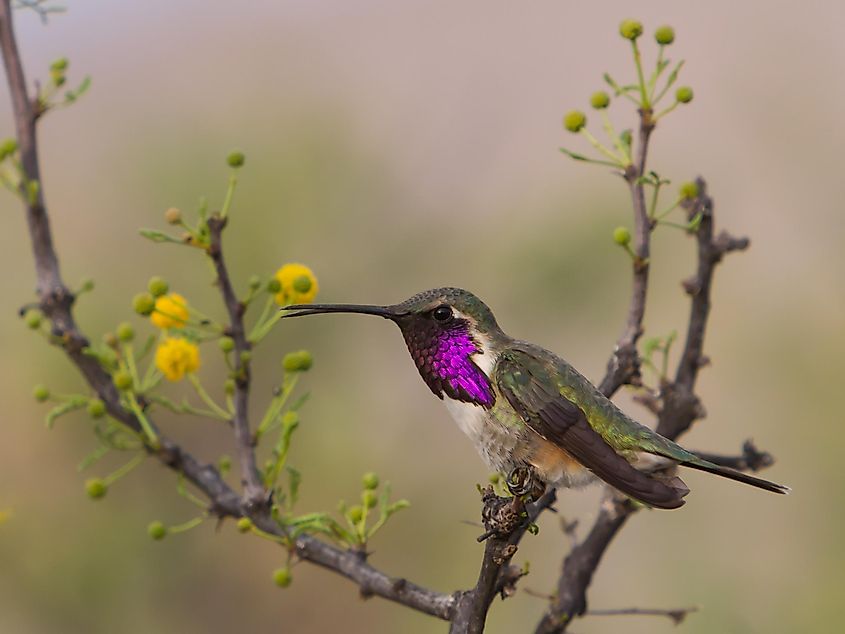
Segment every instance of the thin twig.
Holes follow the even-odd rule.
[[[619,609],[591,610],[586,613],[589,616],[625,616],[630,615],[653,616],[660,616],[667,617],[672,620],[675,625],[681,624],[690,613],[697,612],[699,608],[696,605],[691,607],[672,609],[625,608]]]
[[[236,364],[233,425],[235,434],[241,472],[241,476],[245,492],[245,502],[251,506],[270,503],[265,492],[257,469],[255,450],[250,429],[248,414],[248,407],[250,383],[250,365],[243,354],[250,351],[251,345],[247,339],[243,321],[244,305],[238,300],[233,288],[225,261],[222,248],[222,232],[227,223],[226,218],[214,213],[208,220],[210,239],[208,253],[214,263],[218,283],[231,323],[226,333],[234,339]]]

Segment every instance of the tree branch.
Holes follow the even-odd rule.
[[[243,320],[244,306],[238,299],[233,289],[222,251],[222,232],[228,221],[215,212],[208,220],[210,239],[208,253],[214,264],[217,275],[217,280],[230,320],[227,334],[231,336],[235,344],[236,361],[234,407],[235,411],[233,421],[240,466],[242,482],[245,490],[245,501],[250,506],[262,504],[266,505],[269,501],[260,480],[256,463],[255,450],[248,417],[248,404],[250,384],[250,365],[244,354],[252,348],[247,338]]]
[[[484,496],[482,517],[489,536],[486,541],[477,583],[472,589],[458,593],[449,634],[479,634],[483,632],[489,607],[497,593],[504,598],[510,594],[516,581],[522,576],[522,572],[509,563],[517,551],[518,546],[528,527],[546,509],[551,507],[556,499],[556,489],[548,488],[537,501],[524,508],[528,518],[521,518],[522,507],[520,498],[498,498],[489,487]],[[504,525],[515,516],[515,523],[510,526]]]
[[[89,343],[74,321],[72,311],[74,298],[62,281],[43,196],[43,187],[39,186],[37,196],[31,197],[28,190],[22,193],[36,268],[39,307],[52,322],[53,333],[92,389],[105,404],[110,415],[134,430],[141,431],[140,422],[122,407],[118,393],[109,375],[93,357],[82,353]],[[393,578],[369,565],[359,552],[340,549],[306,534],[296,538],[293,547],[299,557],[349,578],[358,585],[365,596],[376,595],[445,620],[451,619],[456,601],[455,596],[426,589],[400,578]],[[146,450],[175,472],[182,474],[208,498],[211,512],[222,518],[247,516],[262,530],[281,538],[286,537],[281,526],[273,520],[266,505],[251,505],[249,493],[246,501],[227,484],[215,467],[202,463],[177,444],[160,434],[158,448],[146,446]],[[0,0],[0,42],[12,103],[25,181],[39,181],[39,162],[36,139],[37,106],[29,99],[19,51],[14,33],[10,0]],[[210,249],[232,324],[232,334],[239,352],[248,349],[239,308],[219,250],[219,234],[223,223],[217,223],[217,249]],[[249,441],[249,426],[245,422],[237,437],[239,448],[243,448],[244,428]],[[254,456],[249,442],[253,461],[244,460],[241,467],[251,474],[254,467]],[[236,415],[246,421],[245,401]],[[214,236],[215,222],[210,220],[209,224]],[[248,387],[248,378],[240,388]],[[252,477],[244,475],[248,485]]]
[[[699,369],[704,366],[703,343],[710,306],[710,293],[715,266],[726,252],[747,248],[748,239],[732,239],[727,233],[713,239],[713,202],[707,194],[705,183],[700,177],[697,181],[699,192],[696,199],[683,203],[690,219],[700,212],[702,217],[697,233],[698,266],[694,278],[683,285],[692,298],[690,317],[683,353],[674,382],[663,384],[658,419],[657,431],[667,438],[675,439],[687,430],[696,418],[703,416],[703,409],[693,391]],[[586,538],[574,546],[564,560],[555,598],[536,628],[536,634],[562,634],[574,618],[586,611],[586,592],[604,553],[630,516],[637,510],[638,506],[608,488],[595,521]],[[607,373],[600,385],[602,392],[609,397],[622,385],[637,378],[637,362],[636,341],[642,329],[647,287],[647,270],[639,270],[635,259],[633,292],[625,329],[610,360]],[[649,124],[650,113],[641,111],[640,142],[636,168],[626,173],[632,195],[635,223],[635,255],[647,254],[651,227],[646,214],[645,219],[647,231],[642,233],[644,202],[642,184],[638,179],[645,171],[646,147],[653,124]]]

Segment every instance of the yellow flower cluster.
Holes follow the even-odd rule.
[[[276,272],[275,277],[281,286],[280,290],[275,296],[275,302],[280,305],[311,303],[317,295],[319,287],[316,277],[310,268],[300,263],[287,263]]]
[[[157,348],[155,359],[156,366],[169,381],[180,381],[185,374],[194,372],[200,367],[200,359],[198,346],[184,339],[172,337],[167,337]]]
[[[152,323],[160,329],[177,328],[184,327],[188,319],[189,314],[187,301],[181,294],[174,293],[156,297],[154,309],[150,316]]]

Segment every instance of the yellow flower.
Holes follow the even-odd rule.
[[[168,337],[157,348],[155,359],[156,366],[169,381],[180,381],[186,373],[196,372],[200,365],[199,349],[196,345],[184,339],[172,337]]]
[[[280,305],[311,303],[317,294],[319,287],[316,277],[310,268],[300,263],[287,263],[276,272],[275,276],[281,287],[280,292],[275,295],[275,302]]]
[[[155,301],[155,307],[150,316],[152,323],[159,328],[164,329],[176,327],[179,328],[184,326],[188,318],[188,307],[187,300],[182,296],[176,293],[159,296]]]

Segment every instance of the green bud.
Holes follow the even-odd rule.
[[[364,512],[363,507],[355,505],[348,509],[347,514],[348,518],[353,524],[357,524],[363,518]]]
[[[236,386],[234,379],[228,378],[224,383],[224,390],[226,394],[231,396],[235,392]]]
[[[311,280],[308,276],[304,275],[300,275],[294,279],[293,283],[293,287],[296,292],[301,293],[307,293],[311,288],[312,284]]]
[[[43,402],[50,398],[50,392],[48,388],[43,384],[39,384],[34,387],[33,392],[33,396],[37,402]]]
[[[283,588],[287,588],[291,584],[292,580],[292,575],[290,569],[287,567],[276,569],[273,573],[273,580],[276,585]]]
[[[232,464],[232,460],[229,455],[223,454],[218,460],[217,466],[219,471],[223,474],[227,473],[231,468]]]
[[[245,533],[250,531],[253,526],[253,523],[251,519],[247,517],[242,517],[237,520],[236,526],[237,530],[241,533]]]
[[[629,40],[634,41],[643,34],[643,26],[641,22],[633,19],[627,19],[622,21],[619,28],[619,32],[622,37]]]
[[[166,209],[164,216],[167,223],[172,225],[176,225],[180,223],[182,219],[182,215],[180,209],[173,207]]]
[[[591,96],[590,101],[591,106],[595,109],[603,109],[607,108],[610,102],[610,97],[606,92],[602,91],[597,91]]]
[[[18,144],[15,138],[7,138],[0,143],[0,161],[13,154],[18,150]]]
[[[63,86],[66,82],[66,77],[63,71],[52,71],[51,69],[50,74],[51,79],[55,86],[59,87]]]
[[[685,104],[691,102],[693,98],[693,91],[690,87],[686,86],[682,86],[677,89],[676,94],[676,100],[681,103]]]
[[[133,385],[133,380],[131,376],[128,372],[123,370],[118,370],[113,376],[113,383],[118,389],[123,391],[131,389]]]
[[[663,45],[669,45],[673,43],[675,38],[675,34],[674,30],[671,26],[665,25],[658,28],[655,32],[655,39],[658,44]]]
[[[620,139],[624,145],[630,147],[632,143],[632,131],[629,129],[624,129],[620,134]]]
[[[95,288],[95,281],[91,278],[84,278],[80,286],[79,293],[83,293],[90,292]]]
[[[240,353],[240,361],[242,365],[244,365],[250,362],[252,354],[250,350],[245,350]]]
[[[615,229],[613,233],[613,239],[615,243],[621,246],[625,246],[629,244],[631,240],[631,236],[630,232],[626,227],[620,226]]]
[[[243,152],[237,151],[233,151],[228,155],[227,159],[227,163],[230,167],[235,168],[239,168],[243,166],[245,161],[245,156]]]
[[[153,312],[155,305],[155,301],[152,295],[146,292],[137,294],[133,299],[132,305],[135,312],[141,315],[148,315]]]
[[[36,330],[41,327],[42,319],[42,315],[40,311],[34,309],[27,311],[27,312],[24,318],[26,323],[27,327],[31,329]]]
[[[93,398],[88,402],[87,411],[90,416],[95,419],[101,418],[105,415],[106,411],[106,405],[101,399],[97,398]]]
[[[119,342],[118,338],[115,334],[111,332],[106,332],[102,338],[104,343],[111,348],[117,348]]]
[[[225,353],[230,353],[235,347],[235,342],[231,337],[225,336],[220,338],[218,344],[221,350]]]
[[[370,490],[375,490],[379,485],[379,479],[378,475],[374,472],[368,472],[363,475],[362,479],[362,483],[365,489]]]
[[[127,322],[123,322],[117,326],[117,337],[120,341],[125,342],[129,342],[133,340],[135,335],[134,330],[131,324]]]
[[[148,525],[147,530],[149,536],[154,540],[159,541],[163,539],[167,535],[168,531],[166,526],[160,521],[153,521]]]
[[[254,275],[249,278],[249,283],[248,281],[249,288],[253,290],[257,290],[261,285],[261,279],[259,275]]]
[[[290,429],[291,428],[295,429],[299,424],[299,417],[297,412],[293,411],[287,411],[282,417],[281,421],[284,428]]]
[[[108,487],[102,479],[97,478],[93,478],[85,481],[85,491],[89,498],[94,499],[100,499],[106,495]]]
[[[66,71],[68,67],[69,63],[68,59],[63,57],[58,59],[51,63],[50,70],[55,71]]]
[[[300,350],[286,354],[282,362],[284,369],[289,372],[306,371],[312,367],[313,363],[313,356],[308,350]]]
[[[281,290],[281,284],[278,279],[274,277],[269,280],[267,284],[267,288],[268,292],[273,293],[279,293]]]
[[[697,197],[699,193],[699,189],[697,183],[693,181],[689,181],[681,184],[679,191],[680,199],[691,200]]]
[[[572,110],[565,114],[563,121],[564,128],[570,132],[577,133],[586,126],[586,116],[583,112],[576,110]]]
[[[364,490],[361,495],[361,499],[363,504],[367,509],[371,509],[375,507],[378,501],[378,497],[374,490]]]
[[[162,277],[154,276],[148,281],[148,290],[153,297],[158,297],[167,293],[169,289],[169,285]]]

